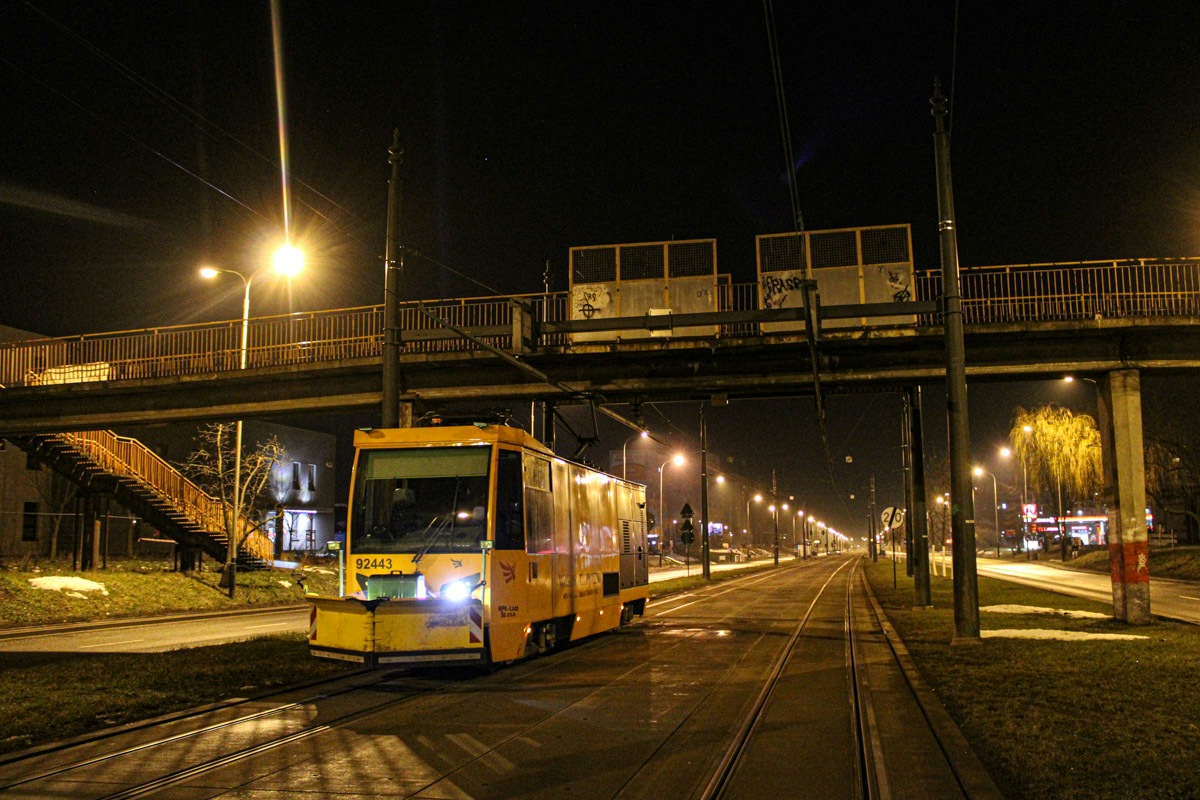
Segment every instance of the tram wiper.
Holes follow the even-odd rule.
[[[453,541],[453,533],[456,516],[455,511],[457,504],[458,493],[461,480],[461,476],[455,476],[455,488],[450,513],[445,517],[434,517],[426,531],[441,519],[441,522],[433,532],[424,546],[413,559],[414,566],[418,565],[421,560],[431,549],[438,540],[443,532],[449,531],[451,541]]]

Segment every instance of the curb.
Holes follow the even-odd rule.
[[[864,574],[863,579],[866,593],[890,647],[895,655],[906,681],[927,721],[936,734],[948,761],[969,800],[1005,800],[1003,795],[953,719],[930,688],[924,683],[910,654],[885,614]]]

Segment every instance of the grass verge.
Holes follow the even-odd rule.
[[[180,651],[146,654],[7,653],[0,656],[0,753],[6,753],[236,697],[252,696],[274,689],[351,671],[353,665],[309,657],[306,637],[296,634]]]
[[[1194,679],[1200,659],[1200,641],[1195,626],[1159,621],[1148,627],[1131,627],[1110,619],[1081,619],[981,612],[982,630],[1041,628],[1097,633],[1140,634],[1149,638],[1132,641],[1038,641],[985,637],[979,645],[949,645],[954,631],[951,580],[933,578],[933,609],[914,609],[912,583],[900,568],[897,589],[893,589],[892,563],[883,559],[868,565],[868,576],[880,602],[919,667],[922,676],[950,712],[1006,796],[1033,800],[1083,798],[1200,798],[1200,771],[1194,751],[1200,728],[1200,683]],[[1111,613],[1111,606],[982,577],[979,581],[980,606],[1019,605]]]
[[[236,579],[235,599],[228,599],[227,590],[218,587],[219,573],[214,571],[172,572],[159,563],[130,561],[113,563],[104,571],[77,572],[51,562],[34,571],[0,570],[0,628],[5,628],[157,615],[176,612],[199,612],[303,602],[305,587],[317,593],[337,593],[337,568],[313,567],[300,570],[266,570],[239,572]],[[60,590],[36,588],[35,582],[59,578],[84,579],[102,588]],[[299,584],[297,578],[304,578],[304,587]]]

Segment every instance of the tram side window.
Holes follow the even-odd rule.
[[[526,534],[526,549],[529,554],[548,553],[553,552],[553,500],[550,464],[548,460],[527,453],[524,458],[524,479],[527,529]]]
[[[496,491],[495,547],[499,550],[525,550],[524,510],[522,492],[522,460],[520,452],[501,450],[498,455],[498,465]]]

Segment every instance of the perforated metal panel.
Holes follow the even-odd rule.
[[[716,275],[716,240],[700,240],[702,241],[672,242],[667,245],[669,257],[669,278]]]
[[[859,263],[858,254],[857,229],[849,230],[821,231],[808,233],[813,270],[822,268],[854,266]]]
[[[651,279],[662,279],[666,273],[666,251],[662,244],[647,244],[645,245],[629,245],[618,247],[619,265],[619,278],[623,281]]]
[[[759,264],[762,272],[772,272],[785,270],[806,272],[807,263],[805,249],[805,238],[803,234],[786,234],[775,236],[758,236],[757,240]]]
[[[862,261],[864,265],[903,263],[912,262],[909,250],[909,231],[907,226],[866,229],[861,232]]]
[[[617,255],[616,248],[612,246],[599,247],[572,248],[570,252],[571,272],[571,284],[584,283],[582,284],[615,281],[617,277]]]

